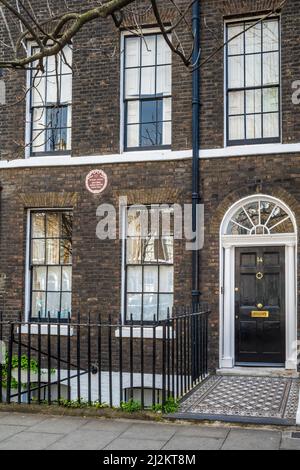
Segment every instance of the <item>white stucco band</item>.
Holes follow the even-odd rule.
[[[126,152],[117,154],[99,155],[81,156],[75,157],[63,155],[32,157],[21,159],[9,160],[0,160],[0,169],[26,168],[43,167],[70,166],[96,165],[147,162],[164,161],[192,159],[192,150],[175,151],[169,150],[160,150],[142,151],[134,152]],[[198,156],[202,159],[223,158],[246,156],[253,156],[300,153],[300,143],[292,144],[278,144],[250,145],[209,149],[201,149]]]
[[[220,350],[220,368],[224,369],[233,368],[235,365],[235,249],[238,247],[273,246],[285,246],[285,267],[286,309],[286,353],[285,368],[288,370],[297,370],[297,227],[294,215],[283,203],[275,198],[263,195],[255,195],[238,202],[228,211],[223,220],[220,233]],[[277,234],[249,236],[250,235],[226,235],[228,224],[236,209],[240,205],[244,205],[258,199],[261,198],[279,205],[284,208],[289,215],[293,223],[295,230],[295,234]]]

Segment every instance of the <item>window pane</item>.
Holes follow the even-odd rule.
[[[46,113],[45,108],[41,107],[37,108],[36,107],[33,111],[33,115],[32,124],[34,129],[41,130],[45,129],[46,121]]]
[[[171,98],[170,98],[163,99],[163,103],[162,101],[163,107],[163,120],[166,121],[171,121],[172,119],[172,100]]]
[[[260,86],[261,84],[261,55],[252,55],[246,56],[246,85],[247,87],[254,86]]]
[[[47,295],[47,301],[46,312],[49,313],[50,313],[50,317],[57,317],[57,316],[60,311],[60,299],[61,295],[62,294],[58,293],[49,292]]]
[[[261,115],[259,114],[257,115],[248,115],[246,118],[246,127],[247,125],[246,131],[247,133],[246,138],[249,139],[257,139],[262,137],[261,119]]]
[[[238,116],[236,117],[229,117],[229,140],[242,140],[245,138],[244,123],[244,116]]]
[[[156,294],[145,294],[143,297],[143,319],[144,321],[153,322],[154,316],[154,314],[157,318],[158,300],[158,295]]]
[[[232,26],[228,26],[228,40],[232,40],[228,43],[228,54],[231,55],[236,55],[243,54],[244,52],[244,36],[243,32],[244,30],[244,26],[242,25],[236,25]],[[231,39],[236,36],[238,35],[235,39]]]
[[[236,57],[229,57],[228,60],[228,84],[229,88],[240,88],[244,86],[244,56],[240,56]]]
[[[168,264],[172,264],[173,262],[173,238],[171,237],[165,237],[160,240],[159,239],[158,256],[159,262],[162,264],[166,263]]]
[[[173,267],[161,266],[160,269],[160,286],[159,291],[163,293],[168,291],[168,293],[173,292],[174,288],[174,269]]]
[[[33,240],[32,243],[32,264],[45,264],[45,240]]]
[[[41,291],[45,291],[46,289],[46,267],[36,267],[34,268],[33,269],[33,279],[32,277],[33,290]]]
[[[127,274],[127,292],[135,293],[136,292],[142,292],[142,267],[128,267]]]
[[[56,237],[56,238],[60,236],[60,214],[58,213],[47,213],[47,237],[51,238]]]
[[[72,291],[72,267],[63,267],[62,270],[62,290],[65,291]]]
[[[159,144],[158,139],[157,127],[156,123],[152,123],[154,124],[142,124],[141,127],[141,146],[145,147],[158,145]]]
[[[47,95],[46,98],[46,103],[44,104],[51,104],[55,105],[56,103],[60,103],[61,90],[60,86],[58,89],[57,84],[57,77],[55,76],[49,76],[51,77],[47,77],[46,84]]]
[[[269,112],[278,111],[279,105],[278,93],[278,89],[276,88],[271,88],[269,89],[264,89],[263,92],[263,108],[264,112]]]
[[[73,47],[67,46],[63,49],[63,54],[61,54],[62,68],[62,70],[61,68],[63,74],[67,73],[68,74],[72,74],[72,71],[70,67],[72,67],[72,61],[73,57],[72,48]]]
[[[260,23],[251,28],[245,33],[246,49],[246,53],[251,53],[260,52],[261,50],[261,43],[262,39],[261,32],[261,25]],[[250,27],[252,23],[246,23],[245,28],[246,29]]]
[[[49,267],[48,270],[48,275],[47,290],[50,291],[55,291],[57,292],[61,290],[61,268],[59,267]]]
[[[153,237],[149,236],[149,238],[143,240],[143,262],[148,264],[157,262],[157,248],[159,241],[159,240]]]
[[[263,117],[263,126],[264,138],[272,138],[279,137],[279,117],[278,113],[273,113],[271,114],[264,114]]]
[[[157,88],[156,92],[158,95],[162,94],[166,95],[170,95],[171,93],[171,66],[159,66],[157,69]]]
[[[142,66],[144,66],[155,65],[156,47],[156,37],[154,36],[145,36],[145,37],[141,39],[142,43]]]
[[[126,98],[134,96],[139,96],[139,85],[140,73],[140,69],[127,69],[125,75],[125,92]]]
[[[276,21],[265,21],[263,24],[263,50],[266,51],[271,51],[278,50],[279,48],[279,23],[276,19]]]
[[[72,236],[72,229],[73,217],[72,213],[69,213],[65,212],[63,213],[62,214],[62,237],[71,240]]]
[[[147,67],[142,69],[141,74],[141,95],[154,95],[155,93],[155,67]]]
[[[261,90],[250,90],[246,91],[246,111],[248,114],[255,113],[260,113],[261,111]]]
[[[47,264],[51,265],[55,264],[59,265],[59,240],[57,239],[47,239],[46,244],[46,260]]]
[[[135,239],[128,239],[127,242],[127,264],[140,264],[141,262],[141,240],[142,239],[139,238]]]
[[[264,59],[263,66],[263,85],[278,84],[279,82],[279,57],[277,52],[272,52],[274,53],[267,53],[263,55]]]
[[[45,236],[45,213],[35,213],[33,214],[32,215],[32,237],[35,238],[44,238]]]
[[[38,318],[40,314],[41,317],[45,317],[45,293],[41,292],[33,292],[32,295],[32,317],[37,318]]]
[[[61,78],[61,95],[60,100],[61,98],[61,104],[65,104],[72,103],[72,75],[68,74],[69,75],[63,75]]]
[[[133,124],[139,123],[139,110],[140,102],[138,101],[129,101],[127,104],[127,122],[128,124],[135,123]]]
[[[142,101],[141,104],[141,122],[144,123],[152,123],[157,121],[158,120],[162,120],[162,116],[158,116],[157,113],[158,108],[157,107],[157,102],[156,100],[150,101]]]
[[[128,125],[127,128],[127,147],[131,148],[138,147],[139,145],[139,125]]]
[[[138,37],[129,37],[125,39],[126,55],[125,66],[128,67],[138,67],[140,64],[140,38]]]
[[[171,50],[167,43],[162,35],[158,35],[157,38],[157,64],[170,64],[172,60],[171,54]]]
[[[168,314],[168,312],[170,316],[172,314],[173,302],[173,295],[163,294],[162,293],[159,297],[159,320],[162,320],[167,319]]]
[[[144,292],[158,292],[158,267],[148,266],[147,265],[144,269]]]
[[[242,91],[240,92],[230,92],[229,95],[229,115],[245,114],[244,113],[244,92]]]
[[[61,304],[61,318],[64,319],[68,319],[69,315],[70,313],[71,315],[71,293],[64,292],[62,293]]]
[[[130,320],[132,315],[133,320],[138,321],[142,320],[141,319],[142,307],[142,294],[128,294],[127,297],[127,320],[131,321]]]
[[[73,263],[72,262],[72,242],[68,240],[61,240],[60,243],[60,264],[64,264],[64,265]]]
[[[44,152],[45,149],[46,135],[45,131],[37,130],[33,130],[32,133],[32,151],[35,153],[40,152]]]
[[[44,106],[46,98],[45,93],[45,84],[46,82],[45,77],[40,75],[35,77],[35,73],[33,70],[32,85],[32,105],[35,106],[40,106],[38,105]]]
[[[171,122],[166,122],[164,123],[163,124],[163,145],[171,145],[172,137],[172,126]]]

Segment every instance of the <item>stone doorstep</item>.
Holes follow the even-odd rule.
[[[216,375],[221,376],[239,376],[262,377],[277,377],[288,378],[299,379],[300,375],[299,372],[293,370],[289,370],[277,368],[270,368],[248,367],[236,367],[231,369],[219,369],[216,371]]]

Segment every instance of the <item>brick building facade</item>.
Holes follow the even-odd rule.
[[[83,29],[73,42],[74,73],[72,87],[72,147],[70,155],[44,155],[30,156],[24,146],[26,131],[26,99],[15,104],[22,88],[26,85],[26,74],[22,72],[5,72],[7,106],[0,107],[0,180],[1,184],[0,273],[4,277],[1,294],[1,306],[7,319],[15,318],[20,310],[27,320],[30,316],[28,269],[28,211],[69,210],[73,212],[72,312],[99,314],[104,319],[111,315],[118,322],[122,308],[123,285],[122,280],[122,241],[100,240],[96,237],[97,207],[103,203],[117,205],[119,196],[127,196],[129,204],[189,204],[192,197],[192,76],[177,56],[172,57],[172,138],[171,148],[122,152],[123,145],[122,90],[122,34],[116,31],[112,21],[103,20]],[[201,200],[205,208],[205,242],[200,254],[200,287],[202,299],[210,303],[212,310],[210,324],[212,337],[210,355],[214,367],[232,367],[237,363],[260,363],[280,364],[292,369],[296,367],[297,310],[296,303],[299,273],[296,269],[297,231],[280,231],[263,243],[263,233],[249,239],[249,243],[221,239],[220,232],[223,220],[231,207],[248,197],[269,204],[265,211],[279,208],[299,226],[300,220],[300,174],[298,168],[300,157],[300,105],[292,104],[293,83],[299,79],[300,54],[298,48],[299,14],[300,0],[287,2],[282,11],[267,18],[278,18],[281,33],[280,76],[280,142],[253,142],[230,146],[226,143],[226,91],[225,86],[226,52],[222,49],[201,68],[200,103],[200,184]],[[285,259],[290,261],[269,286],[274,295],[274,283],[279,282],[289,287],[280,301],[281,315],[286,317],[286,324],[280,326],[280,338],[274,333],[275,342],[287,352],[281,360],[263,359],[263,352],[245,350],[251,355],[244,360],[241,341],[243,334],[253,339],[248,330],[244,331],[239,309],[243,304],[233,279],[237,274],[233,267],[238,247],[251,248],[250,253],[263,246],[271,248],[285,246]],[[266,0],[203,0],[201,4],[201,60],[205,61],[223,40],[227,24],[255,21],[268,15],[274,2]],[[185,305],[191,302],[192,283],[191,252],[185,250],[185,242],[176,240],[174,244],[174,305]],[[93,168],[105,171],[108,177],[108,188],[100,195],[92,195],[85,187],[86,176]],[[139,2],[141,12],[140,21],[144,28],[155,28],[155,20],[142,5],[148,2]],[[181,24],[179,34],[185,46],[192,47],[186,25]],[[161,1],[164,22],[171,22],[173,13]],[[268,293],[264,293],[264,307],[272,312],[276,307],[274,299],[268,303]],[[92,36],[100,53],[87,46]],[[249,295],[244,293],[244,301],[249,304]],[[252,311],[260,299],[255,297]],[[125,21],[130,24],[131,19],[129,14]],[[230,236],[225,226],[224,236]],[[190,2],[182,0],[182,7]],[[249,235],[245,232],[232,235]],[[236,360],[239,353],[243,360]],[[270,349],[276,355],[276,347]],[[241,333],[237,338],[237,327]]]

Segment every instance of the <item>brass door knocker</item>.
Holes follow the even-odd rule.
[[[256,274],[256,278],[259,280],[262,280],[264,276],[264,274],[260,272]]]

